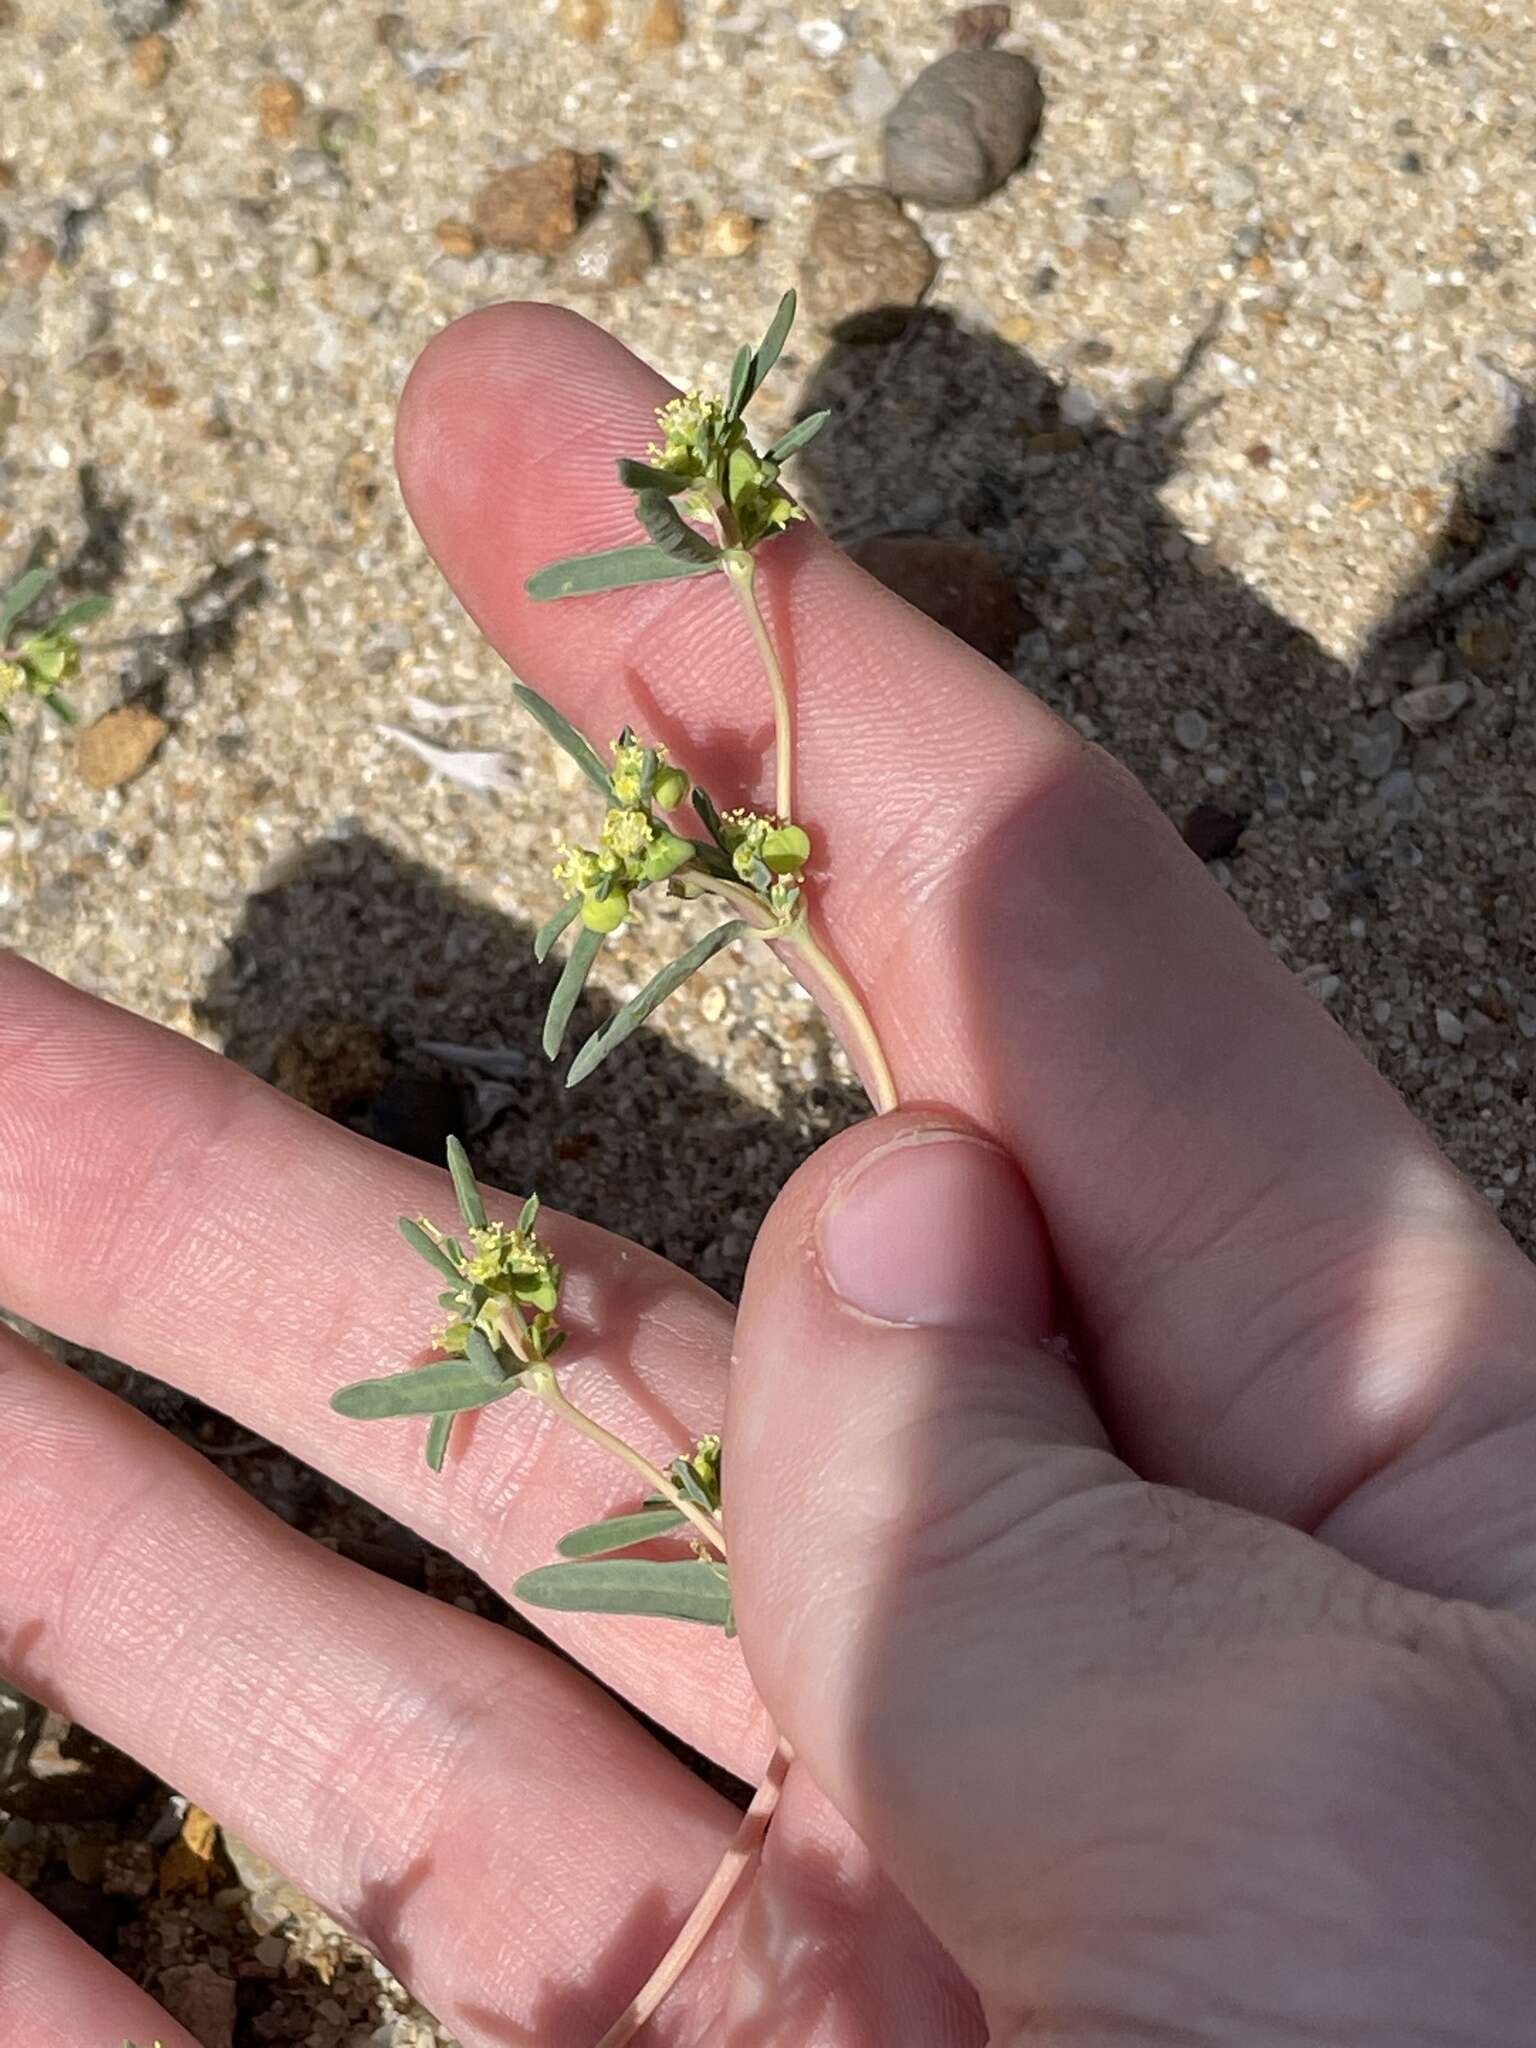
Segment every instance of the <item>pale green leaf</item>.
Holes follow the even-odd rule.
[[[547,1058],[554,1059],[559,1056],[572,1013],[580,997],[588,975],[601,947],[603,935],[584,926],[579,931],[549,1004],[543,1034],[543,1048]]]
[[[545,566],[526,581],[526,593],[537,602],[639,586],[705,573],[715,565],[710,561],[677,559],[655,545],[638,544],[572,558]]]
[[[664,968],[585,1042],[573,1062],[565,1084],[571,1088],[591,1074],[601,1062],[637,1029],[663,1001],[712,957],[751,929],[743,920],[733,919],[718,927]]]
[[[455,1135],[447,1139],[447,1162],[461,1214],[467,1229],[483,1229],[486,1225],[486,1214],[469,1158],[460,1140]]]
[[[534,1230],[541,1207],[541,1201],[538,1193],[532,1193],[527,1198],[520,1213],[518,1227],[523,1233],[530,1233]]]
[[[684,489],[693,480],[686,475],[658,468],[645,462],[630,458],[620,458],[616,464],[621,484],[634,491],[653,490],[671,496]]]
[[[669,499],[660,493],[641,492],[636,499],[636,516],[659,548],[669,556],[685,562],[712,564],[720,558],[721,549],[686,522]]]
[[[445,1277],[456,1284],[462,1284],[462,1276],[446,1252],[433,1241],[416,1220],[402,1216],[397,1223],[402,1235],[415,1251]]]
[[[750,346],[744,344],[738,351],[733,364],[729,385],[726,409],[727,418],[733,421],[737,419],[751,392],[754,360],[754,353]]]
[[[471,1327],[466,1341],[465,1354],[466,1361],[483,1380],[492,1383],[503,1383],[510,1377],[490,1340],[481,1328]]]
[[[440,1472],[443,1468],[454,1418],[450,1412],[434,1415],[429,1426],[426,1443],[425,1454],[427,1464],[434,1473]]]
[[[686,1518],[675,1508],[665,1506],[613,1517],[569,1532],[556,1546],[561,1556],[568,1559],[580,1559],[620,1551],[671,1533],[686,1525]]]
[[[547,957],[554,944],[580,912],[581,898],[577,896],[568,900],[541,926],[534,939],[533,950],[536,961],[542,963]]]
[[[691,1621],[730,1629],[732,1616],[728,1576],[723,1566],[702,1560],[663,1562],[628,1559],[609,1559],[596,1562],[549,1565],[525,1574],[514,1586],[514,1596],[532,1606],[562,1611],[635,1614]]]
[[[48,622],[45,632],[50,635],[75,632],[91,625],[111,611],[112,600],[104,595],[91,595],[80,599]]]
[[[792,288],[784,294],[766,333],[754,356],[750,389],[743,403],[743,407],[761,389],[768,375],[777,362],[794,321],[796,310],[796,295]]]
[[[56,571],[43,567],[36,567],[26,572],[8,589],[0,600],[0,645],[7,641],[14,624],[56,578]]]
[[[525,684],[517,683],[514,687],[514,697],[535,719],[552,739],[573,759],[608,802],[612,802],[612,789],[609,775],[600,758],[590,744],[553,705]]]
[[[824,409],[806,417],[787,430],[768,450],[766,459],[781,467],[790,457],[799,452],[811,442],[831,418],[831,411]]]
[[[515,1377],[491,1382],[465,1359],[450,1359],[410,1371],[364,1380],[339,1389],[331,1398],[332,1409],[352,1419],[377,1419],[403,1416],[449,1414],[485,1406],[519,1390]]]

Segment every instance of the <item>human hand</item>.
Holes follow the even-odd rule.
[[[1100,1411],[1136,1469],[1305,1528],[1403,1584],[1518,1606],[1533,1562],[1518,1448],[1530,1403],[1531,1274],[1489,1216],[1125,781],[1013,685],[863,581],[812,535],[792,536],[763,562],[797,678],[805,813],[830,858],[826,928],[870,1001],[906,1100],[938,1099],[994,1134],[1027,1169],[1078,1312]],[[180,1784],[360,1929],[469,2045],[594,2038],[648,1968],[712,1865],[735,1816],[575,1674],[501,1632],[368,1576],[282,1530],[191,1454],[12,1343],[4,1351],[12,1442],[46,1444],[0,1498],[0,1664]],[[41,1323],[150,1367],[292,1448],[470,1559],[501,1587],[595,1501],[604,1468],[509,1403],[472,1427],[441,1482],[423,1472],[416,1444],[340,1429],[325,1404],[334,1384],[418,1347],[420,1286],[391,1244],[393,1214],[441,1206],[439,1178],[308,1117],[224,1066],[10,965],[0,968],[0,1297]],[[733,737],[759,691],[732,616],[655,589],[584,606],[581,630],[522,601],[521,574],[549,556],[620,538],[627,514],[605,451],[643,441],[658,388],[615,344],[565,314],[501,308],[461,323],[427,352],[402,409],[401,470],[418,524],[472,611],[520,671],[599,730],[635,714],[707,778],[739,788],[762,764]],[[755,1894],[664,2011],[657,2039],[974,2042],[981,2031],[970,1989],[914,1926],[804,1778],[791,1782]],[[726,1316],[703,1288],[558,1218],[586,1404],[667,1447],[711,1425],[722,1405]],[[881,1754],[840,1659],[788,1673],[763,1632],[788,1570],[742,1445],[729,1480],[752,1666],[776,1715],[860,1824]],[[750,1773],[767,1749],[762,1718],[731,1646],[656,1626],[569,1617],[561,1636],[613,1685],[723,1762]],[[183,2036],[27,1904],[9,1900],[0,1990],[35,2044]],[[762,1368],[764,1276],[817,1204],[815,1178],[798,1181],[767,1233],[748,1300],[739,1427],[783,1470],[767,1394],[790,1416],[814,1357],[786,1357],[801,1298],[775,1287],[777,1391]],[[898,1427],[870,1466],[874,1528],[859,1641],[880,1647],[904,1538],[888,1488],[907,1446]],[[911,1807],[885,1782],[877,1848],[944,1933],[964,1897],[913,1883]],[[981,1372],[1018,1383],[998,1456],[1018,1451],[1019,1404],[1051,1395],[1059,1431],[1090,1427],[1071,1382],[1008,1371],[977,1341]],[[1028,1222],[1014,1329],[1039,1334],[1040,1236]],[[803,1557],[827,1558],[856,1487],[818,1497]],[[1110,1783],[1115,1743],[1096,1751],[1086,1703],[1082,1739],[1090,1781]],[[800,1445],[808,1470],[829,1443],[867,1459],[881,1432],[839,1438]],[[1017,1989],[968,1963],[1005,2024]],[[1064,1908],[1057,1955],[1101,1946]],[[1135,1660],[1129,1617],[1110,1645]]]

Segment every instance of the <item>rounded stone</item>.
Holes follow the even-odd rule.
[[[601,180],[602,164],[598,156],[564,148],[554,150],[536,161],[496,174],[481,188],[472,207],[472,225],[485,243],[498,250],[554,255],[573,239]]]
[[[801,287],[809,314],[843,340],[875,339],[899,329],[933,280],[938,261],[918,228],[889,194],[870,186],[844,186],[825,193],[817,203],[801,265]]]
[[[654,260],[656,243],[643,216],[624,209],[599,212],[583,227],[561,256],[557,276],[566,289],[575,292],[606,290],[639,282]]]
[[[934,206],[962,207],[976,203],[998,188],[1023,161],[1036,135],[1044,107],[1038,72],[1028,59],[1014,52],[976,48],[955,50],[923,70],[908,88],[885,121],[885,183],[896,196]]]

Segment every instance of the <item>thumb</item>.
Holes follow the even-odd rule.
[[[1451,1698],[1458,1755],[1498,1759],[1507,1710],[1464,1682],[1470,1621],[1445,1621],[1440,1604],[1389,1585],[1288,1527],[1139,1480],[1112,1452],[1075,1371],[1049,1349],[1048,1251],[1040,1217],[1015,1166],[983,1139],[924,1115],[895,1114],[846,1133],[800,1170],[773,1207],[754,1253],[739,1319],[725,1453],[732,1575],[748,1664],[767,1706],[805,1766],[976,1985],[1000,2040],[1061,2012],[1170,2017],[1164,2001],[1180,1983],[1219,2001],[1231,1977],[1282,2013],[1294,1992],[1274,1932],[1301,1897],[1341,1998],[1356,1988],[1364,1897],[1389,1931],[1435,1898],[1463,1899],[1485,1853],[1467,1834],[1468,1789],[1425,1803]],[[1475,1656],[1529,1675],[1532,1644],[1488,1640]],[[1341,1834],[1353,1845],[1317,1863],[1316,1844]],[[1362,1877],[1362,1841],[1382,1852]]]

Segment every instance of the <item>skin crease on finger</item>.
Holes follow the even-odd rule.
[[[1523,1481],[1535,1396],[1536,1277],[1486,1209],[1324,1011],[1278,963],[1131,781],[1007,678],[859,574],[818,537],[799,528],[764,552],[761,574],[798,705],[801,811],[815,843],[815,898],[844,966],[867,997],[906,1101],[938,1100],[1007,1140],[1042,1205],[1082,1330],[1099,1400],[1121,1447],[1140,1470],[1312,1528],[1337,1510],[1337,1538],[1365,1560],[1438,1590],[1504,1594],[1509,1578],[1469,1579],[1477,1532],[1448,1517],[1432,1468],[1472,1443],[1473,1520],[1514,1532],[1536,1564],[1536,1512]],[[508,660],[598,739],[630,719],[717,787],[764,798],[768,733],[763,685],[727,592],[682,585],[540,607],[523,597],[522,576],[550,558],[624,541],[633,524],[611,460],[645,448],[665,385],[588,322],[553,307],[496,307],[468,316],[428,345],[402,398],[396,457],[411,514],[469,611]]]

